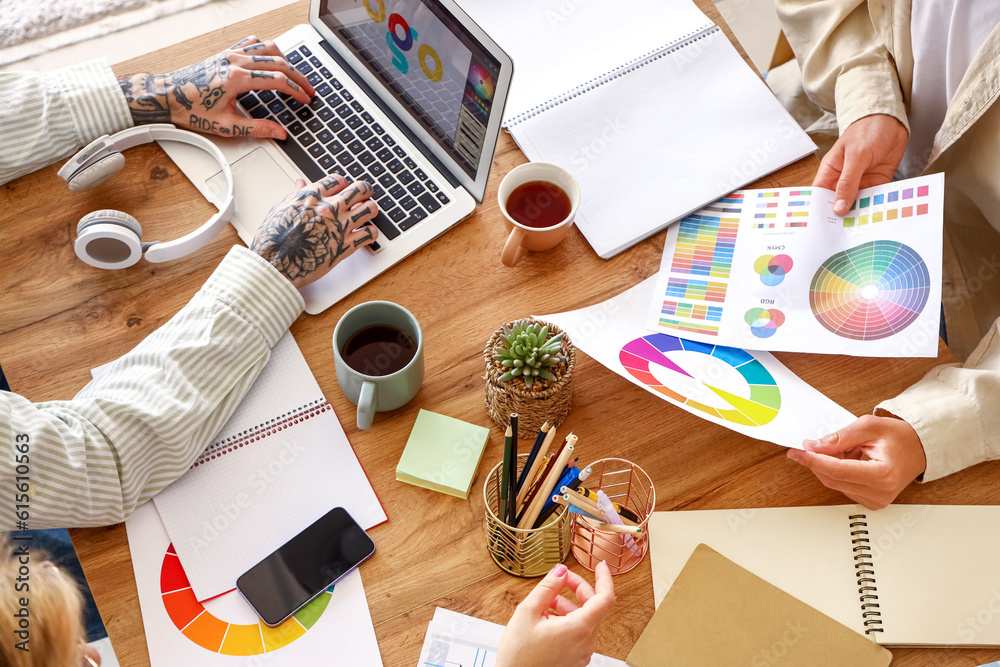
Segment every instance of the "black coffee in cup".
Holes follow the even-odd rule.
[[[417,345],[408,333],[391,325],[378,324],[362,328],[355,332],[348,338],[341,351],[341,355],[348,366],[355,371],[370,376],[385,376],[399,371],[406,367],[414,357],[417,351]]]

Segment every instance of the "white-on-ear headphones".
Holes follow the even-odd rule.
[[[234,211],[234,184],[230,166],[219,148],[203,136],[165,124],[151,124],[130,128],[111,136],[105,135],[92,142],[76,154],[59,170],[58,175],[66,181],[71,191],[80,192],[104,183],[124,166],[125,160],[119,151],[157,140],[177,141],[203,149],[217,161],[226,179],[227,193],[220,211],[197,229],[176,240],[165,242],[141,242],[141,226],[135,218],[124,212],[109,209],[92,212],[78,222],[75,250],[80,259],[93,267],[108,269],[126,268],[137,263],[144,252],[147,260],[154,263],[173,260],[194,252],[214,238],[229,221]]]

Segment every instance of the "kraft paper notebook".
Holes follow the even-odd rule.
[[[706,204],[808,154],[816,148],[729,41],[723,32],[689,0],[662,0],[624,5],[613,0],[553,3],[534,0],[460,0],[463,7],[513,58],[516,67],[503,123],[529,160],[555,163],[569,170],[581,185],[582,197],[575,223],[599,256],[607,259]],[[624,186],[629,196],[619,196]]]
[[[466,499],[480,463],[489,434],[489,429],[465,422],[461,420],[421,409],[417,417],[396,469],[396,480]]]
[[[785,665],[789,667],[886,667],[893,657],[888,651],[746,570],[702,544],[696,547],[626,660],[629,667],[660,667],[664,665]]]
[[[815,507],[657,512],[650,519],[651,558],[655,599],[662,600],[684,565],[687,556],[701,542],[803,602],[882,645],[911,646],[1000,646],[1000,589],[1000,506],[957,506],[893,505],[875,512],[856,505]]]

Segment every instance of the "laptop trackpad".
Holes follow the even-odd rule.
[[[231,164],[234,181],[235,195],[235,210],[232,221],[242,240],[248,245],[252,242],[258,227],[269,210],[293,190],[294,180],[262,147],[258,147]],[[225,179],[221,171],[207,179],[206,183],[210,191],[220,200],[224,193]]]

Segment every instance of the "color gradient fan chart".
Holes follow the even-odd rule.
[[[382,663],[359,570],[354,571],[323,592],[281,624],[271,627],[262,622],[236,590],[206,602],[198,602],[153,502],[146,502],[125,522],[151,667],[249,667],[255,665],[286,667],[337,663],[378,667]]]
[[[770,354],[709,343],[696,342],[663,332],[651,333],[645,330],[647,306],[659,287],[656,275],[629,290],[603,303],[579,310],[540,317],[566,330],[578,348],[627,381],[666,402],[698,417],[756,439],[766,440],[786,447],[801,448],[802,440],[821,437],[854,421],[855,417],[793,374]]]
[[[659,281],[647,321],[648,330],[681,336],[698,342],[739,348],[881,357],[936,356],[941,301],[943,201],[943,173],[863,189],[846,216],[833,215],[834,192],[818,187],[742,191],[686,217],[680,226],[668,228]]]

